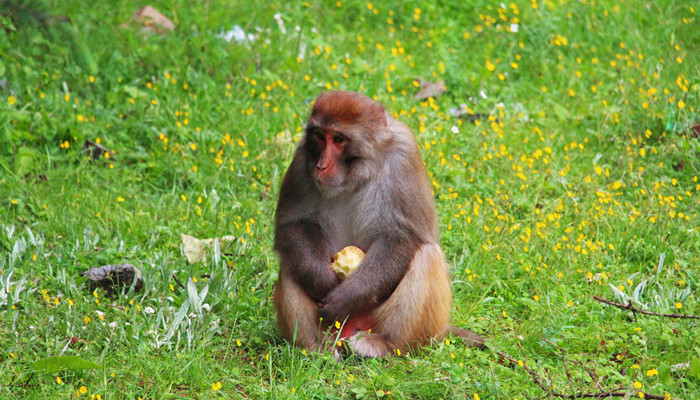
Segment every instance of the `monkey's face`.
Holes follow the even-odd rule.
[[[387,123],[384,108],[378,103],[362,95],[352,92],[327,92],[319,96],[315,102],[307,124],[306,135],[302,145],[308,172],[323,197],[330,198],[352,191],[366,182],[379,171],[378,163],[382,161],[378,154],[382,152],[382,141],[387,139]]]
[[[309,162],[309,169],[315,184],[324,196],[331,197],[342,192],[346,186],[348,176],[353,158],[350,154],[350,150],[352,146],[348,137],[342,133],[331,129],[324,129],[316,127],[311,127],[307,132],[307,147],[310,153]]]

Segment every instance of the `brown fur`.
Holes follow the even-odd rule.
[[[307,124],[307,131],[283,180],[276,216],[275,249],[280,257],[280,274],[274,297],[278,323],[284,337],[309,350],[317,350],[328,347],[322,332],[336,321],[368,320],[357,317],[370,312],[375,325],[369,332],[359,332],[347,341],[358,355],[369,357],[382,356],[398,350],[404,353],[410,348],[424,344],[451,331],[467,339],[469,345],[480,347],[484,342],[478,335],[449,326],[452,296],[447,266],[440,248],[435,207],[429,181],[414,137],[405,125],[388,115],[380,104],[364,96],[350,92],[331,92],[318,96]],[[367,253],[360,266],[353,275],[341,282],[330,272],[331,255],[349,245],[358,246]],[[343,135],[342,154],[329,154],[318,135],[319,130],[327,136]],[[332,172],[321,180],[318,163],[322,157],[331,164]]]

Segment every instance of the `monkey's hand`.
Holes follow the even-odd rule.
[[[319,306],[319,315],[324,321],[328,321],[331,324],[336,321],[343,323],[344,320],[351,315],[351,309],[354,307],[348,307],[352,304],[347,302],[348,299],[344,299],[342,293],[337,290],[332,290],[328,295],[324,297]]]
[[[403,277],[419,243],[414,237],[395,233],[387,233],[380,239],[371,244],[358,269],[339,285],[331,290],[322,300],[323,307],[319,309],[320,316],[326,321],[337,321],[342,322],[346,317],[373,310],[390,296]]]

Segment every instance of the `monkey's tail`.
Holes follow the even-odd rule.
[[[448,331],[461,338],[464,340],[468,347],[482,349],[486,348],[485,339],[481,336],[474,332],[470,330],[460,328],[450,325]]]

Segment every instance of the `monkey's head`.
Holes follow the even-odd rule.
[[[316,186],[324,197],[331,198],[343,193],[353,190],[371,178],[379,169],[385,142],[389,139],[385,110],[382,105],[363,95],[352,92],[335,91],[321,94],[316,100],[306,126],[306,133],[301,145],[307,160],[307,170],[312,177]]]

